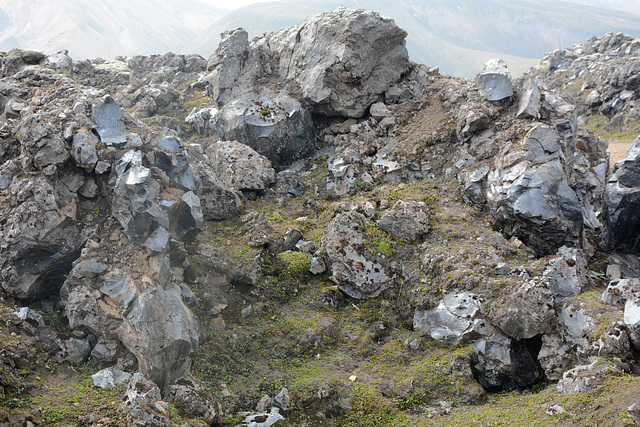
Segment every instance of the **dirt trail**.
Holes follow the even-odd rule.
[[[610,162],[611,168],[618,161],[626,158],[626,154],[627,150],[633,141],[634,140],[618,140],[620,141],[613,140],[615,141],[610,141],[608,149],[611,155]]]

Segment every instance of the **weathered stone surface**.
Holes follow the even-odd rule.
[[[528,339],[543,334],[551,332],[555,327],[555,313],[553,296],[549,278],[536,277],[525,281],[514,288],[508,288],[503,291],[501,298],[491,305],[491,311],[489,315],[491,322],[505,333],[516,340]]]
[[[71,155],[79,166],[83,168],[88,172],[92,172],[93,171],[98,160],[97,152],[98,138],[88,130],[80,130],[73,136],[73,143],[71,151]]]
[[[460,294],[448,294],[437,307],[429,310],[416,310],[413,321],[413,326],[415,330],[422,330],[427,332],[433,338],[449,346],[455,345],[463,339],[463,334],[469,331],[473,324],[473,320],[477,317],[480,308],[480,304],[477,296],[470,293],[462,293]]]
[[[43,176],[32,179],[23,179],[16,181],[8,192],[2,195],[2,215],[3,221],[0,227],[0,276],[4,291],[13,296],[22,299],[29,299],[57,292],[63,280],[60,276],[60,271],[68,271],[77,256],[83,241],[75,220],[77,212],[77,197],[67,191],[55,187]]]
[[[97,101],[93,108],[93,119],[96,125],[98,133],[102,142],[106,144],[119,146],[126,144],[126,136],[124,126],[122,121],[123,113],[122,109],[118,106],[115,99],[108,95]]]
[[[540,109],[541,93],[533,79],[527,79],[519,95],[518,111],[516,117],[524,119],[540,119]]]
[[[169,427],[171,424],[167,412],[164,407],[157,403],[152,405],[146,404],[142,404],[132,409],[127,416],[127,427]]]
[[[168,386],[173,380],[187,375],[191,364],[190,354],[197,349],[200,330],[198,321],[184,304],[180,298],[171,293],[155,287],[140,294],[126,314],[123,322],[117,331],[118,337],[127,349],[136,356],[140,371],[162,388]]]
[[[103,369],[99,371],[91,376],[94,386],[105,389],[109,389],[114,387],[118,385],[127,384],[133,375],[123,371],[116,366],[111,366],[113,367]]]
[[[221,43],[211,64],[213,71],[210,80],[216,100],[220,105],[238,96],[231,93],[253,88],[256,78],[270,77],[284,83],[290,93],[296,94],[312,107],[315,113],[331,116],[362,117],[371,104],[383,93],[408,69],[409,62],[404,40],[407,33],[396,26],[392,20],[384,18],[372,11],[339,8],[334,12],[321,14],[302,23],[275,33],[266,33],[249,44],[246,32],[237,30],[227,34]]]
[[[603,384],[607,377],[621,375],[622,371],[618,366],[608,361],[598,359],[588,365],[584,365],[578,366],[564,373],[557,386],[557,390],[564,395],[574,395],[580,393],[585,393],[591,395],[595,394],[598,388]]]
[[[431,228],[428,216],[428,211],[424,202],[417,202],[413,200],[398,200],[390,210],[383,214],[378,223],[379,227],[387,232],[396,239],[409,243],[413,243],[421,241]]]
[[[506,234],[516,236],[540,255],[554,254],[563,245],[578,246],[582,243],[583,209],[575,192],[569,185],[564,167],[564,157],[557,131],[549,126],[537,124],[528,132],[523,141],[523,150],[505,153],[496,160],[497,168],[488,175],[487,199],[492,218],[496,226]]]
[[[263,191],[276,181],[275,171],[271,166],[271,162],[265,157],[259,154],[248,146],[235,141],[223,141],[211,145],[207,148],[206,152],[209,164],[215,173],[223,182],[228,187],[240,191]]]
[[[235,98],[223,107],[215,116],[216,129],[219,137],[224,140],[231,141],[240,141],[268,158],[276,164],[286,165],[305,156],[313,148],[314,130],[310,114],[305,110],[297,100],[283,93],[276,93],[268,92],[260,95],[247,94]]]
[[[560,299],[580,295],[581,291],[589,282],[588,275],[587,260],[583,250],[574,248],[569,248],[565,246],[560,248],[556,257],[550,260],[542,276],[550,278],[550,289],[556,299]]]
[[[640,292],[640,279],[616,279],[611,281],[601,295],[601,299],[604,303],[614,305],[625,305],[627,299],[632,298]]]
[[[498,101],[513,96],[513,91],[511,77],[506,62],[500,59],[492,59],[486,62],[482,70],[476,78],[476,83],[483,97],[489,101]]]
[[[338,284],[341,290],[352,297],[360,299],[376,297],[381,293],[394,285],[394,276],[389,273],[387,268],[367,255],[362,248],[365,241],[365,227],[366,221],[364,216],[356,212],[347,212],[339,215],[330,223],[325,231],[322,241],[322,246],[327,256],[331,273],[330,279]]]
[[[437,307],[429,310],[416,310],[414,317],[414,329],[426,331],[433,338],[447,345],[454,345],[462,341],[469,343],[477,355],[477,361],[473,366],[477,381],[487,390],[505,390],[523,387],[533,384],[539,380],[540,373],[524,341],[515,341],[491,325],[489,321],[480,316],[480,301],[477,295],[466,292],[459,294],[448,294]]]
[[[286,419],[281,415],[279,413],[279,408],[273,407],[270,412],[263,412],[259,414],[247,416],[244,420],[240,425],[242,427],[270,427],[277,423],[277,422]]]
[[[205,419],[207,423],[212,424],[219,422],[224,413],[221,405],[203,386],[190,377],[182,377],[171,382],[168,389],[168,397],[182,413],[190,417],[196,418],[201,417]]]

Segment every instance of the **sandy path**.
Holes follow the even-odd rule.
[[[634,140],[622,140],[620,141],[610,141],[608,149],[611,155],[610,162],[611,168],[618,161],[626,158],[626,152],[629,147]]]

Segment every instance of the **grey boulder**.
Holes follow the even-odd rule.
[[[499,101],[503,99],[511,97],[513,93],[512,83],[510,73],[507,65],[505,61],[501,59],[492,59],[486,62],[482,70],[476,77],[476,83],[482,96],[489,101]]]
[[[424,202],[417,202],[413,200],[398,200],[390,210],[383,214],[378,223],[379,227],[387,232],[396,239],[409,243],[420,242],[431,228],[428,216],[428,211]]]
[[[362,299],[375,297],[394,285],[394,276],[380,263],[364,250],[366,222],[365,216],[356,212],[352,211],[338,215],[327,227],[322,240],[322,247],[327,256],[330,273],[330,279],[336,283],[342,291],[354,298]]]

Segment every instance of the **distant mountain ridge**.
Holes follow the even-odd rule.
[[[105,0],[0,0],[0,49],[7,50],[16,47],[36,49],[51,53],[66,49],[74,59],[102,57],[112,58],[118,55],[127,56],[138,54],[163,53],[173,51],[190,40],[227,13],[226,9],[217,8],[204,0],[128,0],[124,3]]]
[[[480,2],[456,0],[401,0],[392,3],[381,0],[284,0],[257,4],[230,11],[214,7],[208,0],[177,0],[169,2],[157,0],[133,0],[123,3],[106,0],[24,0],[0,0],[0,50],[8,50],[15,47],[32,48],[51,53],[67,48],[74,59],[172,52],[179,53],[199,53],[206,58],[214,52],[223,31],[243,27],[252,37],[295,24],[322,12],[334,10],[341,5],[354,8],[374,9],[383,15],[394,18],[397,24],[408,32],[407,46],[413,61],[441,67],[443,73],[467,77],[473,77],[488,58],[505,58],[514,76],[537,64],[546,52],[584,42],[590,36],[620,31],[640,38],[640,17],[629,13],[564,2],[519,0],[488,0]],[[611,7],[617,4],[627,7],[629,11],[640,11],[640,0],[622,0],[620,4],[608,0],[574,0],[581,3]]]
[[[292,0],[285,0],[254,5],[233,11],[215,23],[205,32],[184,46],[181,51],[198,52],[206,57],[214,52],[219,40],[219,34],[226,30],[242,27],[246,29],[252,37],[267,31],[272,31],[289,26],[323,11],[333,10],[341,5],[349,7],[373,9],[384,15],[395,19],[397,24],[408,31],[407,45],[411,58],[416,62],[439,66],[442,72],[467,77],[474,76],[486,60],[498,56],[506,60],[515,75],[536,64],[549,51],[583,42],[592,35],[599,36],[607,32],[625,32],[633,36],[640,36],[640,17],[621,12],[565,2],[516,0],[490,0],[479,2],[455,0],[402,0],[391,3],[381,0],[312,0],[302,3]]]

